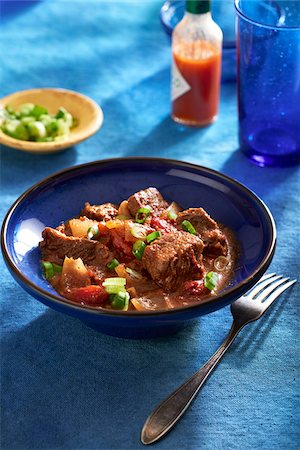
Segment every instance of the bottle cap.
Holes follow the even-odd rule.
[[[206,13],[210,11],[210,0],[186,0],[186,11],[193,14],[202,14]]]

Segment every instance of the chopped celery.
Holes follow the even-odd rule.
[[[37,118],[38,118],[42,115],[48,114],[48,110],[45,108],[39,105],[34,105],[34,107],[31,112],[30,114]]]
[[[20,116],[21,117],[26,117],[33,114],[31,114],[34,108],[34,104],[30,103],[26,103],[22,105],[21,105],[19,110]]]
[[[16,129],[20,123],[20,121],[16,119],[13,119],[9,121],[5,120],[5,121],[2,127],[3,127],[3,131],[7,134],[13,137],[16,131]]]
[[[20,140],[28,140],[29,138],[29,132],[27,128],[24,124],[20,123],[16,128],[15,133],[15,137]]]
[[[21,119],[21,123],[25,125],[27,125],[31,122],[35,121],[35,118],[31,116],[26,116],[28,117],[22,117]]]
[[[15,113],[14,110],[10,104],[6,106],[5,109],[6,110],[8,114],[13,114]]]
[[[50,135],[55,134],[58,130],[58,126],[57,121],[58,120],[50,118],[52,119],[46,124],[44,123],[46,127],[47,134]]]
[[[28,128],[30,135],[30,137],[34,139],[37,138],[45,138],[46,136],[46,130],[45,126],[42,122],[38,121],[33,121],[35,122],[31,122],[28,124]]]
[[[68,134],[69,130],[69,128],[67,124],[64,120],[65,119],[60,118],[58,119],[57,120],[57,127],[58,125],[57,135],[60,136]]]
[[[0,129],[5,133],[14,138],[23,140],[41,142],[57,142],[62,141],[68,137],[71,128],[73,128],[79,123],[65,108],[61,107],[56,114],[49,114],[45,107],[31,103],[26,103],[19,106],[19,111],[16,111],[11,105],[7,105],[4,110],[0,110]]]

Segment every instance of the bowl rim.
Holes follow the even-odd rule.
[[[44,178],[29,188],[15,200],[9,209],[4,219],[1,230],[1,247],[5,262],[10,270],[21,283],[26,286],[30,290],[60,306],[87,313],[97,316],[124,317],[148,318],[151,316],[167,316],[197,309],[201,309],[207,305],[214,305],[231,297],[236,292],[246,291],[249,285],[254,285],[261,277],[269,265],[273,257],[275,251],[277,235],[275,221],[269,209],[265,204],[254,192],[238,181],[216,170],[203,166],[179,160],[167,158],[135,156],[127,157],[111,158],[75,165],[56,172]],[[235,286],[229,289],[220,295],[202,300],[200,303],[165,310],[151,311],[126,311],[110,310],[103,308],[97,308],[85,305],[83,306],[57,295],[55,295],[37,286],[19,270],[18,266],[13,262],[8,249],[8,243],[7,232],[10,219],[16,209],[30,194],[52,182],[57,178],[72,173],[80,172],[83,169],[95,166],[105,167],[107,165],[119,163],[126,164],[132,162],[143,163],[169,164],[183,168],[197,170],[216,176],[228,182],[246,193],[259,207],[263,209],[267,220],[270,233],[270,238],[268,248],[262,261],[255,271]]]
[[[81,130],[80,134],[76,136],[72,135],[72,131],[68,138],[62,141],[44,142],[27,141],[14,138],[6,134],[0,129],[0,143],[4,145],[15,149],[21,151],[39,154],[47,154],[66,149],[80,143],[81,142],[94,135],[101,127],[103,123],[104,117],[103,111],[96,101],[86,95],[70,89],[51,87],[38,87],[34,88],[17,91],[0,98],[0,108],[4,107],[24,94],[39,94],[43,95],[44,92],[57,93],[63,96],[68,96],[73,98],[80,103],[84,102],[89,104],[92,108],[95,114],[90,126]]]

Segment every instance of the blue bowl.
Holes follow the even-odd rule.
[[[231,303],[254,285],[265,272],[271,261],[275,250],[276,230],[274,221],[268,209],[256,195],[238,182],[222,174],[207,168],[173,160],[137,157],[131,158],[104,160],[72,167],[55,174],[41,181],[25,192],[12,206],[7,214],[2,227],[1,244],[5,261],[12,275],[22,288],[44,304],[54,309],[78,318],[97,330],[107,334],[130,338],[145,338],[166,335],[176,331],[199,316],[213,312]],[[118,203],[132,193],[148,186],[156,186],[167,200],[175,200],[185,208],[200,206],[207,210],[215,219],[233,229],[240,244],[241,254],[231,285],[216,297],[190,306],[160,312],[156,311],[144,313],[136,311],[126,312],[94,309],[90,307],[78,305],[59,296],[47,281],[42,277],[38,244],[41,239],[41,232],[45,226],[55,227],[62,222],[77,215],[86,201],[91,203],[108,202]]]

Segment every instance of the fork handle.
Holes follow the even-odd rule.
[[[214,369],[226,351],[230,346],[243,326],[242,324],[233,321],[230,331],[224,341],[218,349],[207,362],[184,383],[171,394],[161,403],[158,406],[147,419],[142,429],[141,438],[142,443],[146,444],[150,444],[158,440],[171,430],[187,409],[209,375]]]

